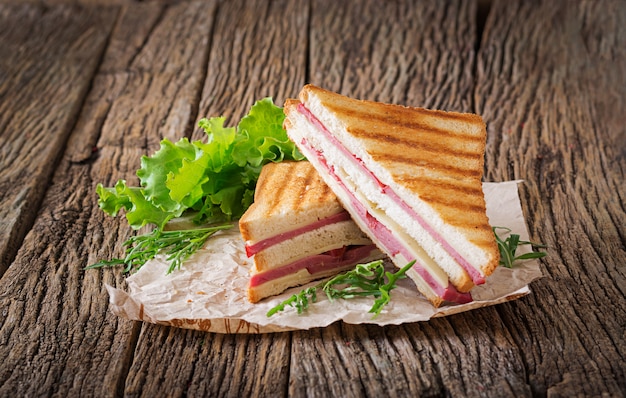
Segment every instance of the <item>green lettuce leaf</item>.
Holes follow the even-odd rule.
[[[266,98],[257,102],[251,109],[248,115],[241,120],[238,126],[239,131],[245,138],[236,143],[233,154],[234,161],[240,166],[247,164],[254,166],[261,166],[269,161],[278,162],[287,159],[301,160],[305,158],[287,136],[282,126],[285,116],[281,108],[274,105],[271,99]]]
[[[150,157],[144,155],[141,160],[141,167],[136,173],[140,180],[142,187],[141,191],[147,201],[166,212],[171,212],[178,213],[184,210],[179,201],[170,196],[170,190],[166,183],[168,179],[169,174],[174,170],[180,169],[185,161],[189,159],[194,159],[196,155],[196,147],[185,138],[174,144],[167,139],[162,140],[160,149]]]
[[[100,197],[99,202],[99,207],[108,214],[115,217],[121,209],[125,209],[127,221],[133,228],[138,229],[148,224],[163,225],[176,216],[176,214],[167,212],[153,205],[151,201],[147,200],[143,191],[136,187],[131,187],[127,186],[125,180],[119,180],[116,184],[114,188],[104,188],[101,183],[97,185],[97,193]]]
[[[123,209],[130,226],[136,229],[151,223],[162,229],[168,221],[188,211],[194,211],[197,223],[211,223],[227,221],[239,218],[252,203],[257,180],[263,165],[269,162],[279,162],[285,160],[304,160],[303,156],[289,139],[282,125],[285,117],[282,109],[274,104],[270,97],[256,102],[236,127],[224,127],[224,117],[214,117],[200,120],[198,124],[206,133],[206,141],[189,141],[186,137],[175,143],[166,139],[162,140],[160,149],[151,156],[142,156],[141,167],[137,172],[140,182],[140,187],[129,187],[123,179],[112,188],[106,188],[99,184],[97,188],[100,209],[115,217]]]

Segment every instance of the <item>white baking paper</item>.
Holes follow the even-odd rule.
[[[107,285],[113,312],[119,316],[134,320],[221,333],[262,333],[323,327],[338,321],[354,324],[366,323],[384,325],[426,321],[433,317],[445,316],[516,299],[529,293],[529,283],[542,276],[537,260],[527,260],[516,263],[515,268],[498,267],[485,283],[472,289],[473,302],[461,305],[445,305],[437,309],[418,293],[410,279],[402,279],[391,293],[392,300],[375,319],[369,311],[373,303],[374,298],[329,301],[321,291],[317,296],[318,300],[310,305],[305,313],[299,314],[291,307],[270,317],[265,314],[279,303],[305,287],[292,288],[279,296],[254,304],[247,302],[246,291],[252,260],[246,257],[243,242],[237,228],[217,233],[208,241],[204,249],[194,254],[180,270],[167,274],[168,265],[161,256],[145,264],[138,272],[127,278],[128,292]],[[528,234],[520,204],[516,181],[500,183],[483,183],[490,225],[508,227],[523,240],[528,240]],[[530,251],[529,245],[519,247],[519,253]],[[506,237],[504,229],[498,233]]]

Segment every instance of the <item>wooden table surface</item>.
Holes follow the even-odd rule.
[[[0,366],[0,396],[408,396],[626,396],[626,2],[605,0],[381,1],[129,1],[0,0]],[[110,218],[98,209],[95,187],[99,181],[109,186],[122,177],[134,183],[141,155],[155,152],[162,138],[202,137],[195,124],[201,117],[223,115],[235,123],[256,99],[271,95],[279,105],[308,82],[358,98],[481,114],[488,125],[485,181],[523,180],[521,198],[531,238],[549,245],[549,256],[540,261],[545,277],[531,284],[532,294],[513,302],[420,323],[386,327],[336,324],[320,329],[261,335],[222,335],[140,323],[116,317],[110,310],[105,284],[125,289],[122,269],[82,270],[91,263],[123,254],[122,242],[133,233],[123,218]]]

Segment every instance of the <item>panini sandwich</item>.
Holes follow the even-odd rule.
[[[270,163],[264,166],[258,180],[253,203],[239,221],[240,230],[245,243],[247,256],[255,258],[248,289],[248,300],[256,303],[263,298],[278,294],[290,287],[302,285],[317,279],[328,277],[353,267],[357,264],[371,261],[385,257],[351,219],[332,192],[308,161],[295,162],[287,161],[278,163]]]
[[[400,267],[415,259],[417,263],[407,272],[419,290],[433,305],[438,306],[445,302],[465,303],[472,300],[470,291],[475,285],[484,283],[487,276],[493,272],[499,262],[499,252],[487,217],[481,182],[486,135],[484,122],[478,115],[436,111],[353,99],[307,84],[300,93],[298,100],[287,100],[285,104],[285,127],[289,136],[318,171],[360,228]]]

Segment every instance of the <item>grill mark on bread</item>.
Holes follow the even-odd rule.
[[[277,163],[269,163],[263,166],[255,191],[255,201],[242,216],[239,221],[240,232],[245,241],[256,242],[301,227],[343,211],[337,198],[308,161],[285,161]]]
[[[441,217],[450,225],[460,230],[465,230],[464,234],[468,240],[473,241],[489,242],[489,244],[492,244],[494,240],[492,229],[476,229],[477,225],[476,220],[482,220],[484,216],[482,213],[476,212],[461,214],[457,209],[456,214],[458,215],[454,218],[454,212],[447,217]],[[488,219],[484,217],[485,226],[488,222]]]
[[[290,162],[291,168],[286,172],[288,180],[287,184],[282,181],[277,181],[277,183],[287,187],[287,189],[282,189],[283,193],[290,189],[294,191],[295,195],[290,195],[289,199],[291,199],[290,207],[294,212],[300,207],[305,206],[308,199],[306,195],[308,186],[312,185],[310,169],[304,174],[299,170],[298,163],[294,162]],[[279,179],[283,181],[283,178]]]
[[[314,168],[309,168],[305,176],[301,179],[302,183],[299,195],[302,199],[300,202],[304,203],[306,201],[311,199],[311,193],[318,191],[320,196],[317,196],[317,200],[326,200],[327,198],[328,187],[324,186],[320,186],[319,182],[320,181],[316,180],[317,173]]]
[[[446,180],[439,178],[435,178],[427,176],[420,176],[418,177],[405,177],[402,179],[404,184],[408,187],[416,191],[420,190],[425,190],[424,187],[436,187],[440,195],[455,196],[463,195],[471,199],[483,196],[482,186],[469,182],[465,183],[461,181]]]
[[[472,148],[466,149],[470,145],[477,145],[473,141],[467,145],[466,142],[459,139],[454,141],[455,147],[451,146],[443,146],[435,140],[426,140],[422,137],[416,137],[416,139],[412,139],[404,137],[399,137],[350,127],[349,132],[356,137],[379,142],[383,145],[392,145],[395,147],[401,147],[405,148],[409,151],[424,151],[443,156],[447,156],[453,159],[458,158],[473,160],[482,155],[482,151],[478,148],[474,149]],[[421,156],[421,153],[415,153],[415,156]]]
[[[456,198],[449,195],[442,195],[433,190],[433,194],[427,192],[420,194],[420,199],[440,209],[444,208],[448,209],[443,213],[453,215],[450,221],[456,225],[460,225],[466,218],[472,225],[476,225],[476,217],[482,217],[485,211],[485,207],[483,203],[471,202],[462,198],[456,197]]]
[[[399,153],[392,154],[387,152],[382,153],[370,153],[370,156],[375,160],[382,164],[389,164],[393,163],[401,165],[406,165],[410,167],[420,167],[435,170],[439,173],[444,172],[447,177],[457,179],[478,178],[482,177],[480,172],[471,168],[457,166],[450,164],[444,156],[420,157],[407,157],[406,155]],[[478,159],[473,159],[470,161],[478,162]]]
[[[476,115],[450,112],[427,110],[420,108],[411,108],[398,106],[388,105],[379,113],[371,112],[371,108],[359,108],[345,107],[332,103],[324,103],[324,106],[331,111],[347,115],[347,116],[356,120],[367,121],[371,123],[375,123],[378,128],[382,128],[386,126],[396,129],[401,126],[404,130],[417,131],[432,134],[438,137],[446,137],[463,140],[473,141],[479,143],[484,141],[482,134],[471,133],[467,134],[460,133],[456,130],[440,128],[430,124],[425,120],[417,120],[410,118],[417,112],[425,116],[425,119],[433,118],[433,113],[436,113],[438,118],[450,119],[457,123],[462,124],[466,127],[477,127],[479,123]]]
[[[267,178],[264,182],[262,189],[257,188],[257,192],[259,191],[265,192],[267,196],[271,195],[271,197],[259,200],[258,202],[265,201],[267,205],[266,212],[267,215],[274,213],[275,209],[281,206],[283,196],[287,194],[288,190],[279,188],[282,186],[289,186],[293,177],[293,173],[285,173],[286,175],[278,173],[266,173]],[[275,164],[269,164],[264,167],[269,166],[274,169]]]
[[[476,229],[481,223],[488,227],[488,219],[484,213],[475,209],[467,210],[460,206],[456,206],[448,209],[442,215],[442,220],[448,224],[460,230],[465,230],[465,236],[469,239],[475,238],[481,236],[486,240],[494,241],[493,234],[490,227],[480,228]],[[440,211],[445,210],[446,205],[432,204],[433,208]]]
[[[448,208],[448,212],[459,211],[466,215],[471,219],[481,214],[485,211],[485,208],[479,204],[471,203],[463,203],[457,199],[456,201],[453,199],[449,199],[435,195],[422,194],[419,198],[432,205],[436,205],[439,207],[444,207]],[[461,220],[457,217],[453,217],[453,220]],[[471,225],[475,225],[475,222],[470,222]],[[461,224],[458,222],[453,222],[457,225]]]
[[[336,196],[328,186],[323,182],[314,168],[307,162],[284,161],[280,163],[270,163],[264,166],[265,171],[258,180],[255,192],[255,209],[261,209],[266,217],[270,217],[274,214],[288,209],[294,212],[307,208],[320,202],[339,207]]]
[[[477,221],[485,218],[486,207],[483,198],[482,186],[471,181],[467,183],[459,181],[437,179],[424,176],[417,178],[408,178],[404,180],[405,185],[414,189],[420,193],[420,199],[437,209],[439,214],[450,224],[459,228],[476,229]],[[428,186],[430,189],[423,188]]]
[[[336,200],[336,196],[335,195],[332,191],[329,186],[324,183],[322,184],[319,183],[320,181],[317,175],[317,171],[315,169],[311,169],[310,171],[311,177],[310,175],[310,180],[318,182],[319,187],[315,187],[321,190],[320,195],[320,200],[324,200],[325,201],[330,199],[331,198],[335,200]]]
[[[273,192],[272,206],[268,208],[268,215],[273,213],[276,207],[287,206],[295,212],[302,208],[306,208],[310,202],[323,202],[336,200],[336,197],[330,188],[322,181],[314,168],[310,167],[305,163],[297,162],[283,162],[283,168],[289,165],[288,169],[282,173],[272,173],[274,178],[271,179],[273,187],[271,187]]]

